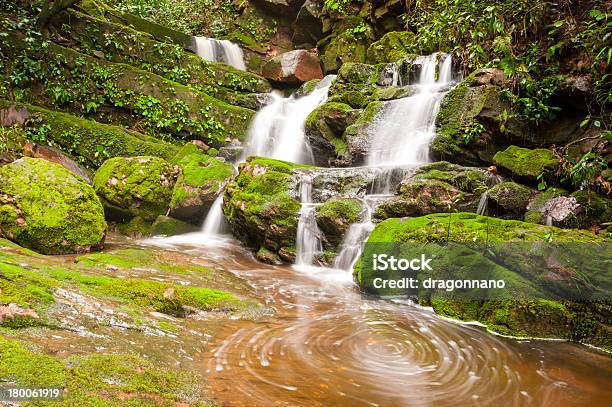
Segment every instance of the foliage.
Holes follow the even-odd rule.
[[[407,28],[416,33],[416,45],[422,54],[439,50],[452,53],[461,60],[465,68],[470,71],[481,67],[494,66],[501,68],[511,80],[510,98],[515,104],[520,115],[536,124],[554,119],[559,108],[552,103],[551,98],[557,91],[562,78],[559,74],[564,74],[571,69],[575,72],[592,76],[596,103],[601,110],[612,101],[611,75],[608,71],[612,57],[612,48],[610,41],[612,21],[608,3],[602,0],[573,3],[532,2],[527,0],[517,0],[468,2],[460,0],[440,0],[432,1],[412,0],[407,3],[407,12],[403,17]],[[609,117],[604,124],[609,127]]]

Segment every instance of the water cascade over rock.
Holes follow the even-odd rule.
[[[312,111],[327,100],[328,90],[335,76],[326,76],[315,88],[310,94],[297,98],[292,96],[287,98],[271,93],[272,102],[259,111],[254,118],[248,133],[248,146],[245,151],[245,156],[255,155],[298,163],[309,164],[313,162],[312,153],[306,141],[304,130],[304,125],[307,118]]]
[[[197,53],[204,60],[216,62],[223,62],[236,68],[242,70],[246,70],[243,53],[242,49],[236,44],[227,40],[220,40],[204,37],[194,37]]]

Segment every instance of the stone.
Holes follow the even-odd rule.
[[[46,254],[82,253],[102,247],[105,239],[106,225],[103,208],[92,187],[84,181],[60,165],[42,159],[25,157],[0,168],[0,234],[24,247]]]
[[[163,159],[147,156],[125,158],[118,157],[107,160],[95,173],[93,184],[96,192],[100,197],[105,208],[107,218],[115,221],[124,222],[134,217],[140,217],[147,221],[153,222],[159,215],[165,215],[168,210],[176,180],[181,173],[180,167],[171,164]]]
[[[271,81],[289,84],[300,84],[315,79],[323,79],[323,73],[318,58],[313,54],[305,50],[294,50],[270,58],[262,67],[262,75]]]

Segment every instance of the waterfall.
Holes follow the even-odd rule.
[[[330,75],[323,79],[311,93],[299,98],[292,97],[285,98],[275,93],[271,94],[272,102],[259,111],[255,116],[248,132],[248,146],[245,151],[245,156],[255,155],[298,163],[304,163],[308,164],[313,162],[312,154],[305,136],[304,127],[308,115],[317,107],[324,103],[327,99],[329,88],[334,77]]]
[[[316,208],[312,201],[312,176],[306,174],[301,177],[300,184],[300,193],[302,205],[300,211],[296,240],[296,265],[301,266],[312,266],[316,256],[322,252],[321,233],[316,222]]]
[[[304,125],[307,117],[315,108],[324,103],[327,99],[328,90],[335,76],[330,75],[324,78],[311,93],[299,98],[290,97],[285,98],[271,92],[272,102],[259,111],[255,116],[249,128],[248,135],[247,147],[239,161],[243,161],[249,156],[254,155],[300,163],[309,163],[313,161],[305,138]],[[228,229],[222,210],[222,195],[220,195],[213,204],[206,218],[202,229],[203,233],[210,236],[221,234]],[[313,208],[312,216],[316,215]]]
[[[367,130],[373,140],[367,159],[367,165],[375,167],[383,167],[380,178],[374,184],[372,193],[364,198],[366,213],[362,222],[352,224],[346,235],[334,264],[335,268],[351,271],[361,252],[364,244],[373,228],[372,213],[376,202],[388,197],[392,189],[393,171],[399,167],[411,167],[430,162],[429,145],[435,135],[435,120],[443,97],[452,84],[452,59],[448,54],[434,54],[429,56],[419,57],[413,62],[415,66],[421,65],[417,83],[407,85],[415,87],[415,95],[387,102],[386,101],[381,114]],[[401,63],[393,66],[392,86],[404,86],[408,80],[400,73]]]
[[[236,68],[242,70],[246,70],[242,49],[238,45],[227,40],[220,40],[204,37],[194,37],[196,45],[197,54],[204,60],[218,62],[223,62]]]
[[[415,87],[416,93],[412,96],[391,101],[385,103],[382,113],[370,127],[368,131],[372,136],[372,143],[367,159],[367,165],[372,166],[401,166],[422,164],[430,161],[429,154],[429,145],[435,134],[435,120],[442,98],[452,82],[452,60],[449,55],[439,54],[416,58],[414,63],[421,66],[417,83],[410,85]],[[394,72],[393,83],[404,83],[398,72]]]
[[[224,234],[224,232],[228,231],[228,225],[223,213],[222,207],[223,197],[223,192],[215,199],[207,215],[201,230],[202,233],[209,236]]]
[[[347,232],[341,245],[341,249],[334,262],[334,268],[348,271],[352,270],[355,263],[361,254],[362,248],[365,241],[374,227],[372,220],[372,213],[373,209],[371,203],[366,199],[364,202],[366,212],[364,218],[361,222],[352,224]]]

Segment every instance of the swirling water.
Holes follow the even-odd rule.
[[[607,406],[612,394],[612,361],[608,356],[579,345],[562,342],[508,339],[491,335],[478,326],[462,325],[440,318],[429,310],[407,303],[372,299],[361,296],[353,285],[350,273],[314,267],[310,274],[285,266],[268,266],[256,262],[248,252],[232,239],[203,245],[197,236],[165,239],[166,247],[211,259],[246,279],[275,311],[274,315],[253,321],[225,321],[210,341],[211,347],[196,362],[208,377],[209,391],[224,406],[451,406]]]

